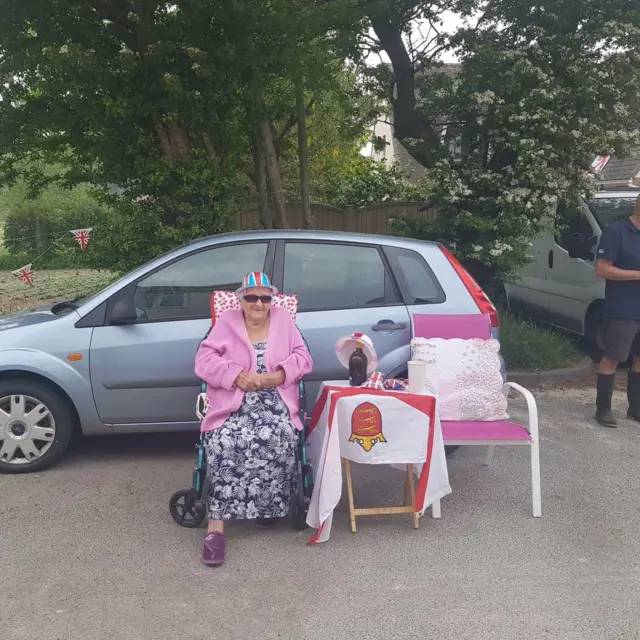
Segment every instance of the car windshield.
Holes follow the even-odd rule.
[[[634,211],[637,194],[630,195],[622,197],[622,196],[599,198],[595,198],[589,203],[590,209],[600,224],[603,228],[632,215]]]

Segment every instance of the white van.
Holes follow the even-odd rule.
[[[595,346],[595,334],[601,318],[605,286],[604,280],[596,277],[594,259],[603,228],[632,214],[640,189],[625,189],[613,191],[601,191],[589,202],[578,208],[559,209],[556,218],[556,231],[549,230],[534,240],[530,256],[533,261],[520,272],[518,283],[505,285],[505,289],[509,308],[538,320],[584,336],[591,346]]]

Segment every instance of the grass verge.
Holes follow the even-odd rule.
[[[96,292],[114,280],[114,275],[107,271],[81,270],[36,270],[34,274],[34,286],[30,287],[19,280],[9,271],[0,271],[0,314],[4,314],[33,308],[48,303],[90,294]]]
[[[502,313],[500,317],[500,330],[501,352],[505,360],[508,371],[530,371],[535,372],[570,367],[580,362],[586,355],[579,349],[578,338],[553,329],[543,327],[531,321],[509,313]]]

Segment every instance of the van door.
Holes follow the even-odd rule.
[[[379,370],[384,374],[394,370],[407,360],[411,335],[411,327],[408,311],[402,300],[385,258],[379,246],[326,240],[318,241],[303,241],[287,240],[278,242],[274,278],[284,293],[298,295],[297,325],[306,341],[314,361],[313,372],[306,378],[307,410],[312,408],[322,381],[348,379],[348,371],[339,364],[335,352],[335,344],[340,337],[357,332],[364,333],[372,339],[379,362]]]
[[[531,262],[520,270],[514,283],[505,284],[505,289],[507,296],[509,308],[517,312],[524,313],[533,318],[544,321],[548,321],[548,285],[546,281],[547,264],[549,252],[554,247],[553,230],[553,222],[549,220],[545,231],[533,240],[528,256]]]
[[[553,244],[550,248],[547,256],[546,273],[547,289],[549,294],[548,305],[549,316],[548,321],[555,325],[577,333],[583,333],[586,313],[592,301],[603,297],[604,282],[595,276],[594,262],[596,247],[595,241],[591,256],[585,259],[570,257],[568,251],[569,241],[574,234],[581,234],[588,238],[600,235],[599,225],[584,202],[579,206],[562,206],[558,208]]]

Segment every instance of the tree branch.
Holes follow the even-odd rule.
[[[298,120],[297,116],[293,114],[286,122],[279,134],[275,138],[274,142],[276,149],[280,150],[284,140],[293,128],[297,124]],[[305,115],[310,116],[317,99],[313,96],[305,108]]]

